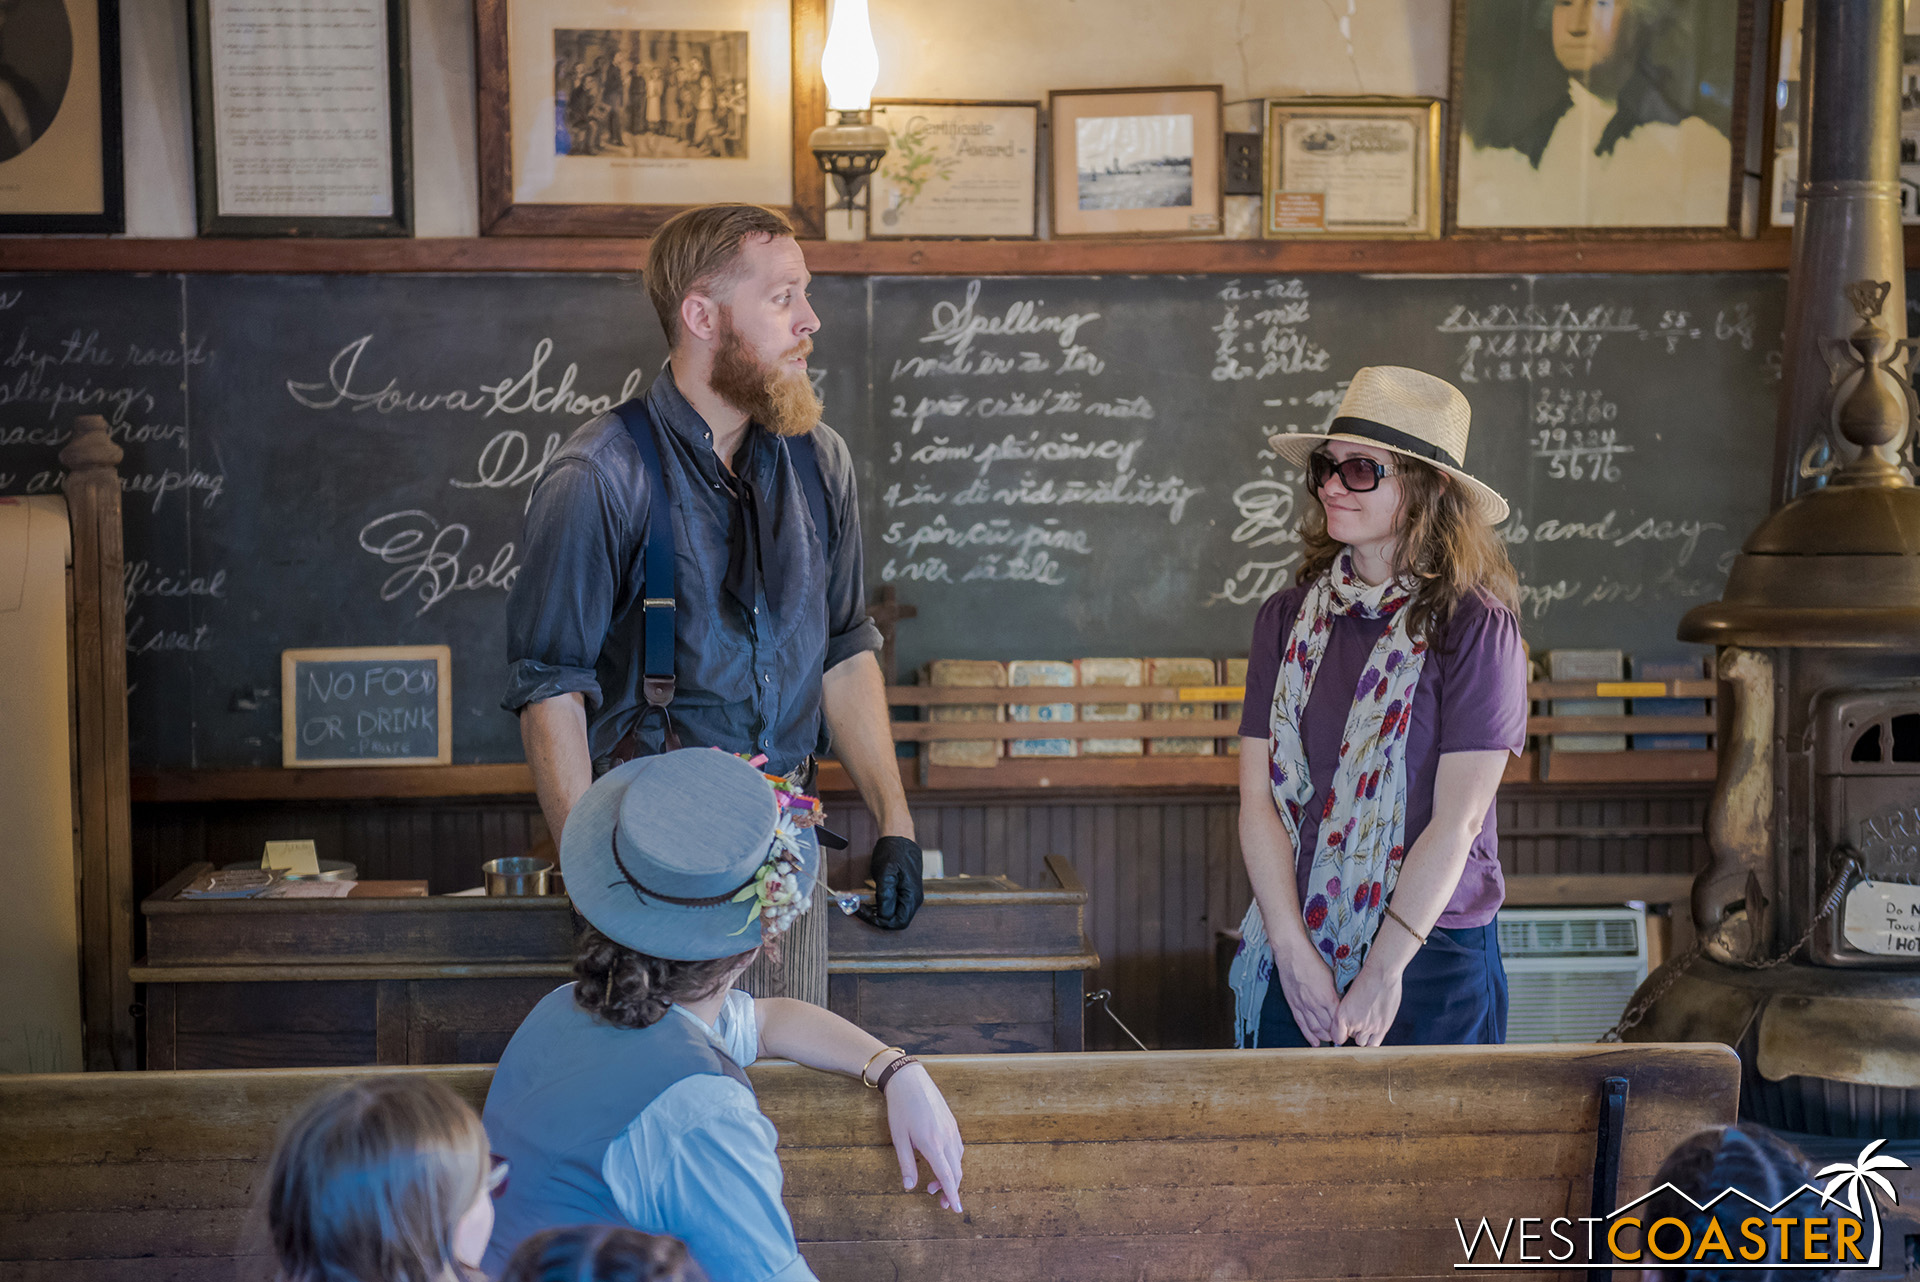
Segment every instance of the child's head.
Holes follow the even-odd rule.
[[[705,1274],[690,1259],[684,1246],[674,1238],[647,1234],[632,1229],[602,1225],[583,1225],[545,1230],[530,1237],[515,1251],[502,1275],[501,1282],[705,1282]]]
[[[268,1179],[268,1220],[283,1282],[328,1282],[339,1277],[369,1282],[453,1282],[481,1259],[492,1229],[488,1144],[482,1124],[471,1108],[445,1086],[426,1078],[394,1076],[349,1083],[318,1095],[291,1121],[274,1154]]]
[[[1711,1129],[1694,1135],[1673,1149],[1654,1177],[1654,1187],[1669,1183],[1699,1204],[1707,1203],[1724,1190],[1736,1189],[1771,1206],[1812,1178],[1811,1163],[1797,1150],[1762,1127],[1743,1125]],[[1719,1220],[1721,1232],[1729,1242],[1740,1242],[1739,1221],[1756,1213],[1750,1202],[1725,1198],[1710,1211],[1700,1211],[1668,1190],[1648,1200],[1642,1215],[1649,1226],[1666,1216],[1682,1221],[1696,1239],[1706,1232],[1708,1219]],[[1788,1282],[1818,1282],[1833,1275],[1819,1271],[1754,1268],[1739,1272],[1708,1267],[1661,1272],[1662,1282]]]

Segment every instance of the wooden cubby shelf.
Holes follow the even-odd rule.
[[[924,241],[804,242],[808,265],[815,274],[994,275],[1053,274],[1249,274],[1338,272],[1499,274],[1545,272],[1601,273],[1785,271],[1790,260],[1790,240],[1771,234],[1755,239],[1446,239],[1431,241]],[[0,238],[0,271],[249,273],[522,272],[632,272],[643,265],[649,242],[643,239],[498,237],[365,239],[165,239],[62,237]],[[1920,244],[1910,230],[1910,256]]]

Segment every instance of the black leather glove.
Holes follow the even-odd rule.
[[[875,907],[861,909],[857,916],[882,929],[901,930],[908,926],[924,899],[922,851],[915,842],[904,837],[888,836],[879,839],[872,852],[871,875],[876,889]]]

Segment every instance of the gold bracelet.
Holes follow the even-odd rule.
[[[1383,905],[1383,911],[1412,935],[1424,946],[1428,943],[1428,936],[1416,930],[1403,918],[1387,905]]]
[[[904,1057],[907,1053],[901,1047],[884,1047],[872,1055],[860,1071],[860,1079],[865,1087],[872,1089],[878,1089],[878,1081],[868,1080],[868,1072],[875,1060],[890,1052],[897,1052]]]

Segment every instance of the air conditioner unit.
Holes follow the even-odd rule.
[[[1497,920],[1499,945],[1509,984],[1508,1043],[1593,1042],[1617,1022],[1630,998],[1649,972],[1644,910],[1622,908],[1519,908],[1500,911]]]

